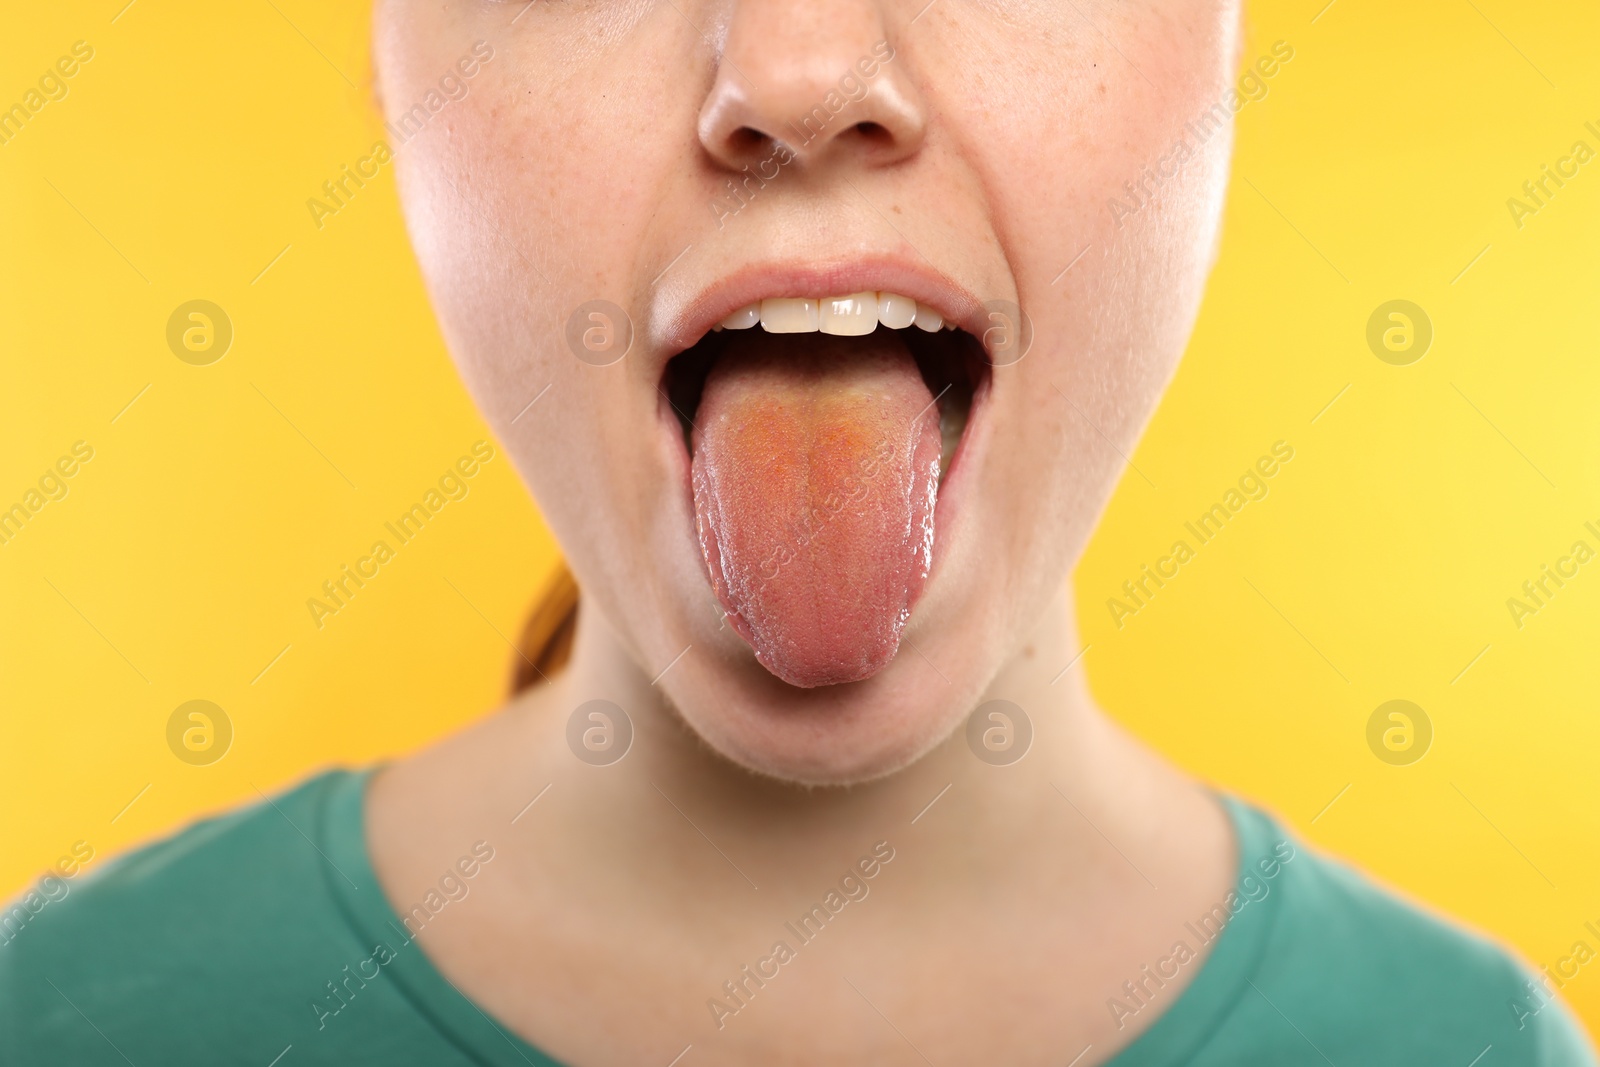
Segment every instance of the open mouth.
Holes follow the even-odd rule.
[[[988,385],[989,366],[978,338],[947,323],[941,311],[891,292],[862,292],[835,298],[769,297],[739,308],[666,364],[661,387],[680,424],[689,459],[698,538],[714,590],[729,620],[772,674],[791,684],[807,688],[861,680],[881,671],[896,655],[903,630],[932,567],[938,489],[957,464],[974,404]]]

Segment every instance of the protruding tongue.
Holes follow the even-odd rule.
[[[813,687],[865,679],[885,667],[898,650],[901,633],[931,565],[940,459],[939,413],[907,347],[892,331],[881,329],[867,336],[770,335],[757,328],[736,333],[706,380],[693,434],[693,487],[698,534],[716,593],[734,626],[773,674],[795,686]]]

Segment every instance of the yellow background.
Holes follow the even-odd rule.
[[[1296,53],[1242,113],[1221,257],[1189,353],[1080,569],[1078,593],[1094,691],[1120,719],[1194,772],[1270,806],[1315,843],[1551,964],[1600,921],[1597,686],[1600,562],[1592,562],[1519,630],[1506,599],[1600,521],[1596,302],[1600,286],[1600,161],[1590,163],[1519,230],[1505,202],[1600,123],[1600,17],[1592,5],[1473,0],[1400,4],[1274,0],[1253,5],[1247,58],[1284,39]],[[0,39],[0,107],[14,101],[81,38],[96,54],[0,153],[0,507],[14,502],[80,438],[96,455],[0,554],[0,887],[8,895],[83,839],[105,856],[336,762],[363,762],[413,748],[487,712],[501,697],[513,636],[555,550],[504,455],[319,632],[304,604],[486,432],[449,366],[402,229],[390,168],[318,231],[304,202],[381,135],[370,101],[365,6],[286,0],[217,3],[102,0],[19,6]],[[1148,606],[1116,628],[1105,603],[1280,438],[1296,457]],[[170,712],[196,697],[219,703],[235,725],[232,751],[209,768],[179,763],[164,742]],[[196,297],[221,304],[237,332],[227,357],[205,368],[179,362],[164,341],[172,309]],[[1380,363],[1364,341],[1368,315],[1394,297],[1417,302],[1434,322],[1432,350],[1410,367]],[[1386,766],[1366,746],[1367,717],[1393,697],[1423,706],[1436,731],[1431,751],[1414,766]],[[1592,1030],[1600,1030],[1600,965],[1586,967],[1565,990]]]

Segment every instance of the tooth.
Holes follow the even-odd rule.
[[[879,322],[890,329],[901,329],[910,326],[916,317],[917,305],[911,298],[888,292],[879,293],[877,312]]]
[[[868,291],[845,296],[823,299],[820,303],[819,327],[822,333],[843,336],[865,335],[874,332],[878,323],[878,298],[876,292]]]
[[[760,321],[764,330],[771,333],[789,333],[814,332],[818,330],[819,322],[818,301],[804,298],[764,298],[760,305]]]
[[[941,446],[941,481],[948,472],[955,453],[962,437],[967,421],[967,407],[946,394],[942,394],[939,403]]]
[[[732,313],[721,322],[720,326],[731,329],[746,329],[755,326],[760,319],[760,303],[753,303]]]
[[[937,311],[917,302],[914,322],[917,327],[927,332],[935,332],[941,329],[943,322],[942,317]]]

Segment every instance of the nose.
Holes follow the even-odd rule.
[[[789,149],[803,166],[846,155],[871,166],[885,166],[915,154],[924,139],[928,114],[904,58],[898,54],[887,32],[878,0],[734,0],[714,83],[700,111],[697,135],[708,153],[721,165],[735,170],[770,157],[780,145]]]

